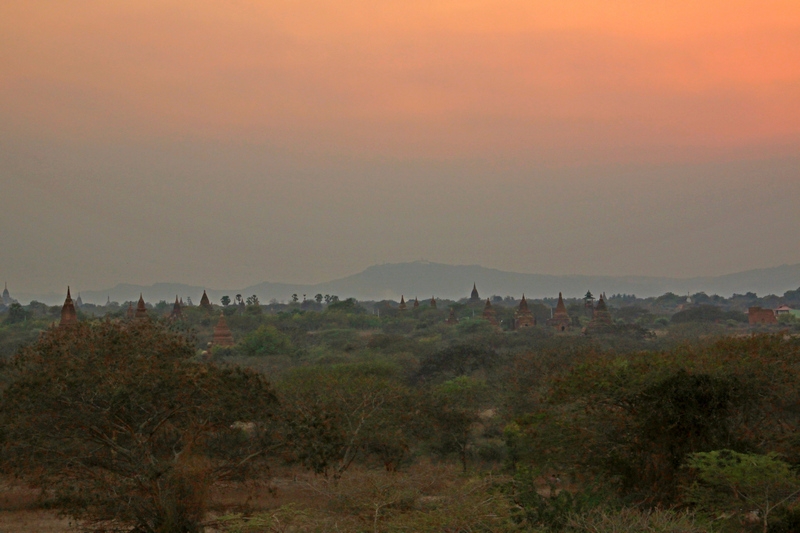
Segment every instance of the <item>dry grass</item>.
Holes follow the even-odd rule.
[[[498,492],[492,489],[501,478],[463,476],[458,465],[438,464],[423,461],[404,471],[391,473],[382,470],[353,467],[339,480],[326,479],[296,468],[277,468],[271,479],[257,482],[217,484],[213,489],[208,532],[243,533],[295,531],[299,532],[397,532],[426,530],[455,531],[469,531],[476,527],[484,531],[508,531],[508,504]],[[69,521],[58,517],[56,512],[39,508],[36,491],[14,483],[0,483],[0,533],[58,533],[71,531]]]

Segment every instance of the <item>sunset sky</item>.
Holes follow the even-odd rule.
[[[713,275],[800,261],[800,1],[696,1],[452,0],[222,1],[8,0],[0,4],[0,279],[19,291],[60,291],[67,283],[88,290],[117,284],[174,281],[231,289],[263,281],[318,282],[354,273],[372,264],[422,259],[535,273],[624,274],[683,276]]]

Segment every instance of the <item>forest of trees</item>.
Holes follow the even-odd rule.
[[[577,326],[564,334],[542,325],[513,332],[480,319],[484,302],[454,302],[399,311],[394,303],[320,297],[275,307],[237,296],[212,309],[184,306],[182,320],[169,321],[166,301],[150,308],[147,320],[126,320],[123,306],[107,310],[86,306],[76,327],[52,328],[58,309],[31,303],[0,316],[0,459],[4,477],[41,489],[39,505],[60,511],[86,531],[176,532],[239,531],[635,532],[800,531],[800,328],[793,322],[751,328],[735,304],[682,299],[645,302],[621,294],[608,299],[616,328],[597,335],[583,335],[580,326],[589,320],[579,302],[568,302]],[[220,314],[224,314],[237,344],[228,347],[208,346]],[[515,306],[496,302],[498,320],[511,320]],[[530,305],[546,318],[549,301]],[[444,323],[453,305],[459,323]]]

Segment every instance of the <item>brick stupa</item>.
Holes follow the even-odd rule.
[[[137,307],[135,313],[135,319],[142,320],[147,318],[147,311],[145,302],[141,293],[140,298],[137,304]]]
[[[404,297],[405,296],[401,295],[401,299],[399,305],[399,310],[403,311],[407,309],[407,305],[404,299]]]
[[[470,298],[470,302],[475,302],[480,301],[479,293],[478,292],[476,286],[474,282]]]
[[[171,313],[169,318],[176,321],[183,319],[182,312],[182,307],[176,294],[176,299]]]
[[[430,301],[430,307],[434,309],[436,309],[437,308],[437,304],[435,299],[433,296]]]
[[[78,323],[78,319],[76,309],[72,300],[69,287],[66,298],[61,310],[61,317],[59,325],[59,328],[66,328],[76,326]]]
[[[204,291],[200,301],[200,307],[201,307],[209,311],[213,310],[212,309],[212,305],[207,295],[205,289]]]
[[[567,331],[571,324],[571,320],[568,314],[563,299],[562,294],[560,291],[557,305],[553,315],[550,319],[547,320],[547,325],[556,329],[559,331]]]
[[[129,304],[128,308],[126,312],[126,319],[131,320],[134,318],[135,314],[134,308],[133,307],[132,302],[129,302]]]
[[[413,308],[415,309],[419,308],[419,303],[418,298],[415,297],[414,303],[413,304]]]
[[[446,324],[451,325],[455,325],[458,323],[458,319],[456,317],[455,313],[455,309],[451,307],[449,313],[449,315],[445,322]]]
[[[496,312],[492,306],[489,298],[487,298],[485,306],[482,315],[484,320],[488,321],[491,325],[497,326],[498,322],[496,316]]]
[[[233,346],[235,343],[230,330],[225,319],[224,314],[220,314],[220,318],[214,329],[213,337],[211,342],[211,346]]]
[[[523,293],[522,299],[516,312],[515,313],[515,325],[517,329],[531,327],[536,325],[534,316],[529,309],[526,298]]]
[[[593,311],[593,317],[585,329],[586,334],[607,332],[613,330],[613,322],[607,308],[605,301],[605,295],[601,294],[597,304]]]

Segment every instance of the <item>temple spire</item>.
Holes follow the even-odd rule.
[[[211,346],[233,346],[235,343],[231,332],[228,326],[223,313],[221,313],[218,323],[214,328],[213,339],[212,337]]]
[[[77,313],[71,296],[69,285],[68,287],[67,295],[61,310],[61,319],[59,324],[59,328],[64,328],[76,326],[78,323]]]
[[[135,313],[135,319],[143,319],[147,317],[147,311],[146,307],[145,302],[141,293],[140,292],[140,296]]]
[[[479,294],[476,287],[476,283],[474,283],[470,298],[470,301],[479,301],[480,299]]]

